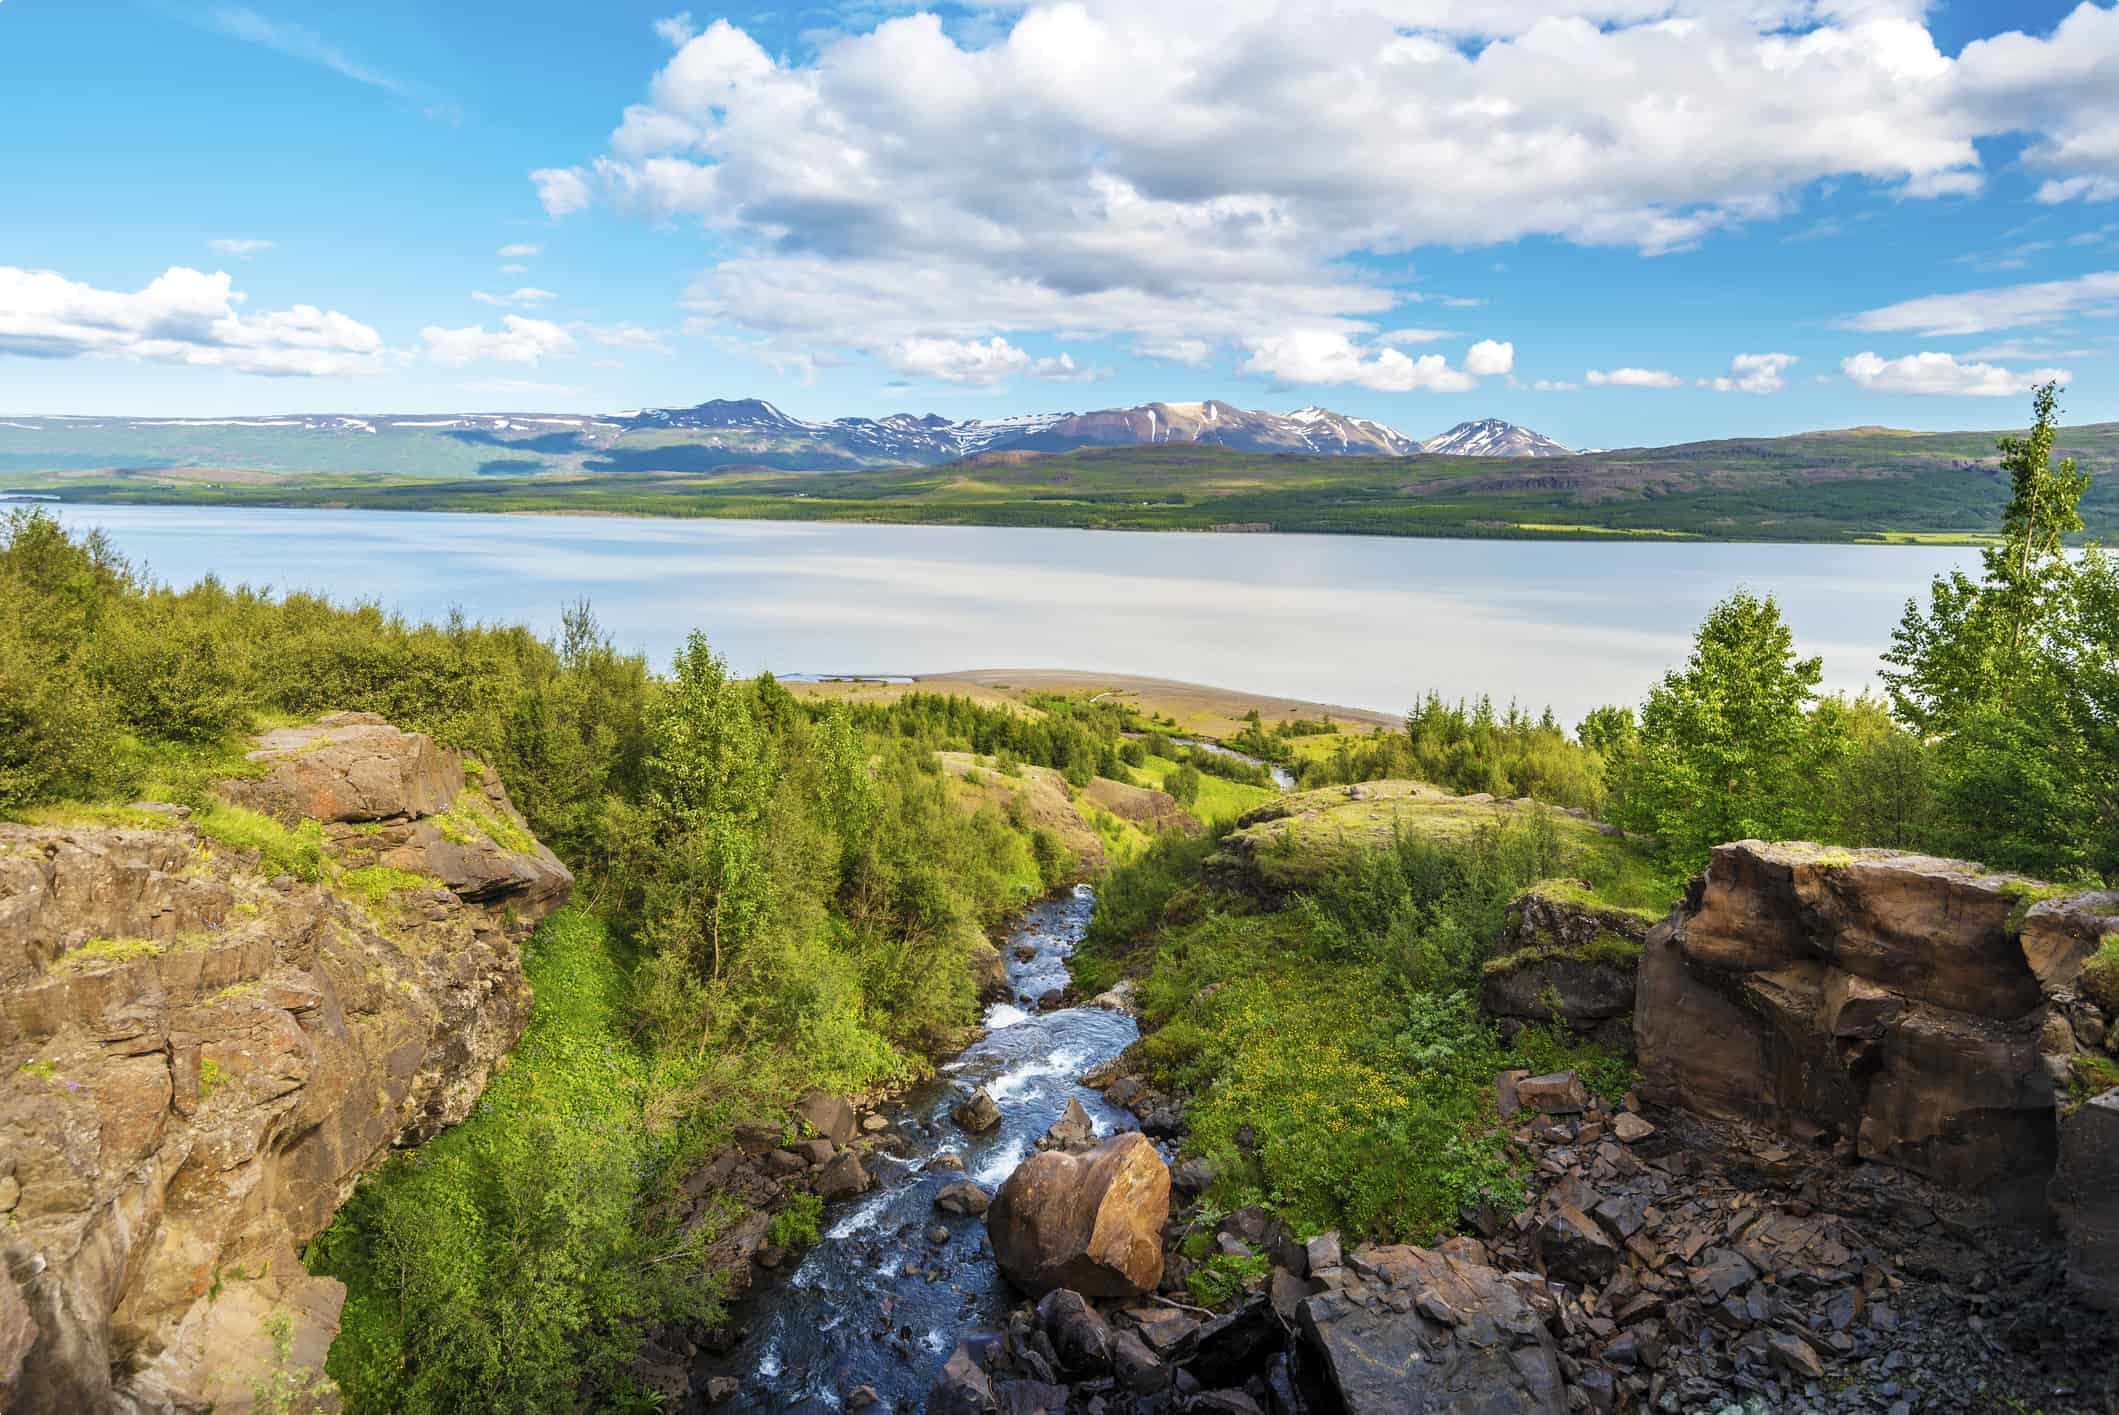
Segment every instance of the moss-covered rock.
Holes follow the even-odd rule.
[[[1510,1035],[1527,1022],[1551,1023],[1631,1055],[1634,985],[1644,940],[1656,917],[1652,910],[1609,903],[1585,880],[1546,880],[1527,888],[1510,906],[1505,927],[1482,973],[1481,1006]]]

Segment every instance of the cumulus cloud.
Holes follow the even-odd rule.
[[[590,192],[581,172],[573,168],[545,168],[531,171],[530,178],[540,202],[548,216],[556,219],[585,209],[591,202]]]
[[[262,375],[315,376],[379,371],[386,351],[376,330],[343,314],[306,305],[245,315],[237,308],[246,301],[227,274],[173,266],[138,291],[104,290],[49,271],[0,266],[0,355],[52,358],[104,355],[221,368]]]
[[[1363,347],[1344,334],[1329,330],[1308,330],[1250,339],[1248,357],[1238,366],[1238,372],[1256,374],[1290,385],[1349,384],[1387,392],[1466,392],[1478,386],[1474,371],[1451,367],[1444,355],[1432,353],[1414,357],[1390,346]],[[1482,360],[1491,363],[1496,349],[1512,365],[1512,346],[1485,341],[1473,348]]]
[[[1961,361],[1951,353],[1930,351],[1888,360],[1873,352],[1864,352],[1842,359],[1841,370],[1862,389],[1880,393],[1959,396],[2014,397],[2039,384],[2051,381],[2070,382],[2073,374],[2065,368],[2014,370],[1992,363]]]
[[[1513,342],[1502,342],[1489,339],[1476,342],[1467,351],[1464,361],[1464,371],[1476,377],[1503,375],[1512,371],[1514,354]]]
[[[496,255],[503,259],[527,259],[539,254],[540,248],[537,244],[523,243],[509,243],[497,249]]]
[[[479,290],[471,291],[471,298],[481,303],[497,306],[526,305],[534,306],[557,298],[555,292],[537,287],[520,287],[503,295]]]
[[[990,385],[1018,376],[1065,382],[1087,381],[1103,376],[1103,371],[1082,367],[1067,353],[1039,359],[997,336],[985,341],[909,337],[883,350],[885,361],[899,373],[957,384]]]
[[[1930,336],[1967,335],[2052,322],[2083,314],[2119,314],[2119,271],[2102,271],[2070,279],[2028,283],[1925,296],[1858,313],[1843,322],[1845,327],[1866,332],[1902,332]]]
[[[247,238],[215,238],[208,242],[210,248],[217,254],[232,258],[245,259],[276,247],[276,242],[269,239]]]
[[[1632,367],[1621,367],[1609,370],[1587,370],[1583,380],[1591,387],[1619,387],[1661,389],[1671,389],[1683,386],[1684,380],[1670,371]]]
[[[1741,353],[1732,357],[1729,375],[1699,380],[1700,385],[1721,392],[1740,392],[1756,394],[1768,394],[1781,391],[1785,386],[1784,375],[1787,369],[1799,360],[1797,356],[1783,353]]]
[[[420,333],[429,357],[440,363],[458,365],[485,359],[508,363],[535,364],[547,357],[573,353],[577,346],[571,335],[562,327],[549,321],[510,314],[503,317],[500,329],[490,331],[482,326],[455,328],[427,326]]]
[[[1436,328],[1410,327],[1386,331],[1375,336],[1375,342],[1388,345],[1421,344],[1437,342],[1454,337],[1455,331]]]
[[[546,212],[558,218],[601,198],[650,220],[695,219],[728,254],[693,292],[699,318],[747,328],[786,350],[827,344],[878,351],[914,338],[982,341],[1028,329],[1124,337],[1140,348],[1238,342],[1260,329],[1308,329],[1372,339],[1377,314],[1411,296],[1348,254],[1544,237],[1657,252],[1693,245],[1728,227],[1789,214],[1814,182],[1855,179],[1918,201],[1976,191],[1983,173],[1977,139],[2028,132],[2035,162],[2058,184],[2119,172],[2105,164],[2119,27],[2087,3],[2050,38],[2011,35],[1944,56],[1912,0],[1578,0],[1566,15],[1527,0],[1345,0],[1324,26],[1293,0],[1036,0],[1001,9],[998,24],[953,30],[931,13],[894,16],[780,58],[726,19],[699,29],[682,14],[655,27],[674,52],[617,122],[601,155],[531,174]]]
[[[1164,336],[1139,339],[1134,345],[1134,352],[1144,357],[1191,367],[1203,367],[1210,361],[1212,346],[1204,339]]]

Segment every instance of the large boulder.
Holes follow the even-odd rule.
[[[1169,1213],[1170,1172],[1146,1137],[1129,1131],[1079,1155],[1054,1150],[1036,1154],[1017,1167],[994,1196],[985,1218],[999,1268],[1015,1285],[1036,1296],[1063,1287],[1094,1298],[1137,1296],[1154,1291],[1163,1272],[1162,1227]]]
[[[2051,1195],[2068,1243],[2068,1278],[2070,1286],[2095,1306],[2119,1314],[2119,1087],[2080,1104],[2062,1122],[2059,1160]]]
[[[1300,1331],[1319,1356],[1348,1415],[1558,1415],[1568,1409],[1556,1345],[1518,1279],[1450,1254],[1408,1246],[1356,1249],[1347,1267],[1320,1274],[1328,1290],[1303,1300],[1297,1312]]]
[[[1586,883],[1556,879],[1531,886],[1510,903],[1505,926],[1482,973],[1481,1006],[1509,1036],[1526,1023],[1553,1023],[1614,1050],[1631,1052],[1636,978],[1643,942],[1655,920],[1647,912],[1620,908],[1598,899]]]
[[[1880,850],[1850,851],[1749,841],[1717,847],[1686,908],[1648,933],[1639,976],[1635,1027],[1645,1100],[1763,1124],[1806,1139],[1848,1141],[1860,1155],[2023,1204],[2042,1188],[2054,1158],[2054,1089],[2040,1056],[2049,1003],[2019,941],[2025,902],[2050,889],[1965,862]]]
[[[164,829],[0,825],[0,1190],[0,1377],[23,1410],[242,1409],[274,1346],[262,1323],[286,1313],[295,1365],[320,1367],[345,1293],[335,1280],[305,1274],[298,1254],[367,1168],[467,1116],[530,1014],[518,937],[564,895],[565,873],[524,866],[534,885],[471,902],[422,869],[341,894],[343,871],[373,861],[376,842],[450,808],[464,768],[455,754],[369,718],[332,718],[260,739],[272,775],[246,782],[276,812],[322,812],[328,862],[318,883],[265,875],[255,854],[210,838],[172,812]],[[543,856],[488,841],[498,854]],[[35,1321],[25,1349],[22,1309]]]

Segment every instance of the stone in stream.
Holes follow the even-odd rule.
[[[997,1408],[992,1384],[980,1363],[969,1340],[961,1340],[945,1363],[929,1395],[925,1409],[929,1415],[993,1415]]]
[[[1061,1009],[1065,1004],[1065,990],[1061,988],[1052,988],[1039,995],[1037,1002],[1037,1010],[1042,1013]]]
[[[990,1197],[984,1189],[977,1184],[967,1180],[954,1182],[945,1186],[935,1195],[934,1206],[945,1212],[963,1216],[980,1216],[987,1212],[990,1205]]]
[[[1037,1142],[1038,1149],[1077,1151],[1090,1147],[1094,1141],[1094,1123],[1077,1097],[1070,1097],[1061,1117]]]
[[[871,1187],[872,1180],[855,1151],[840,1151],[823,1170],[817,1179],[816,1192],[827,1201],[849,1197],[865,1192]]]
[[[1028,941],[1017,942],[1014,948],[1014,954],[1018,961],[1027,962],[1035,958],[1038,951],[1036,944]]]
[[[1162,1228],[1168,1217],[1170,1178],[1167,1166],[1144,1135],[1127,1132],[1079,1155],[1050,1151],[1030,1157],[1001,1185],[985,1218],[998,1267],[1011,1282],[1036,1296],[1063,1286],[1089,1297],[1127,1297],[1153,1292],[1163,1273]]]
[[[1002,1115],[997,1103],[985,1088],[981,1087],[952,1110],[952,1118],[966,1130],[974,1134],[987,1132],[1001,1123]]]

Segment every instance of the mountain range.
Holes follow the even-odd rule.
[[[1217,399],[958,421],[933,414],[803,420],[762,399],[713,399],[690,407],[641,409],[609,414],[299,415],[235,418],[104,418],[17,416],[0,419],[0,472],[114,468],[211,467],[293,471],[455,472],[488,475],[525,475],[543,472],[704,472],[738,466],[787,471],[839,471],[942,464],[986,453],[1063,453],[1087,449],[1191,444],[1245,453],[1341,456],[1548,456],[1569,451],[1554,440],[1494,418],[1464,423],[1424,443],[1378,421],[1310,406],[1283,413],[1245,409]]]

